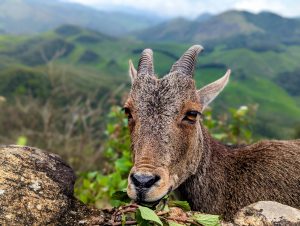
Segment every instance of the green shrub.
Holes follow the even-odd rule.
[[[130,142],[127,124],[127,118],[126,120],[120,107],[112,107],[112,108],[108,116],[108,123],[106,127],[105,133],[107,137],[103,145],[104,149],[103,154],[106,160],[101,167],[101,171],[98,171],[81,173],[76,183],[75,194],[83,203],[93,204],[100,208],[106,207],[111,205],[116,206],[120,204],[120,201],[110,199],[113,193],[120,190],[124,190],[127,185],[127,178],[129,170],[132,166],[130,148]]]
[[[223,142],[227,144],[246,144],[252,142],[251,122],[253,121],[255,114],[256,110],[256,106],[242,106],[237,109],[231,108],[229,111],[230,115],[224,114],[226,115],[221,116],[217,119],[213,118],[211,109],[206,110],[205,113],[204,125],[207,127],[214,138]]]

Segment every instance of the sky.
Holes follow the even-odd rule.
[[[181,16],[190,18],[194,18],[199,15],[206,12],[216,14],[230,9],[245,10],[255,13],[262,11],[271,11],[287,17],[300,17],[300,0],[63,0],[65,1],[78,3],[93,7],[102,10],[127,11],[127,12],[131,10],[135,12],[141,10],[156,14],[163,17],[176,17]]]

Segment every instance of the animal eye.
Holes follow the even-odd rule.
[[[197,111],[188,111],[185,115],[183,119],[183,120],[188,122],[188,123],[192,124],[196,123],[198,114],[200,115],[201,113]]]
[[[128,119],[128,120],[131,119],[132,119],[132,115],[130,109],[125,107],[124,109],[123,107],[124,112]]]

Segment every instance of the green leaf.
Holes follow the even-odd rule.
[[[142,226],[149,226],[149,221],[142,218],[140,210],[138,209],[136,212],[135,217],[137,224],[137,225]]]
[[[27,142],[27,138],[24,136],[19,136],[17,141],[17,145],[24,146],[26,146]]]
[[[185,226],[185,224],[180,224],[176,222],[172,221],[168,221],[169,226]]]
[[[115,167],[116,171],[120,171],[120,173],[128,173],[130,169],[132,166],[132,164],[130,160],[125,158],[126,157],[124,157],[117,159],[115,162]]]
[[[108,134],[110,134],[114,132],[115,128],[116,127],[112,124],[108,124],[107,126],[107,130]]]
[[[193,214],[193,219],[197,222],[203,225],[204,226],[218,226],[222,225],[220,223],[220,217],[218,215],[202,214],[195,214],[194,216]]]
[[[227,134],[223,133],[214,133],[212,134],[215,139],[220,140],[225,139],[227,136]]]
[[[89,172],[87,175],[88,179],[91,180],[96,177],[99,173],[100,172],[94,171],[93,172]]]
[[[79,198],[82,202],[86,204],[88,202],[88,198],[86,194],[81,193],[79,196]]]
[[[191,209],[189,203],[187,201],[183,201],[173,200],[174,201],[170,201],[169,204],[170,207],[178,207],[186,211],[190,211]]]
[[[126,191],[115,191],[117,192],[113,193],[111,198],[114,200],[118,200],[124,202],[129,203],[131,199],[129,198]]]
[[[138,209],[139,209],[141,218],[145,220],[152,221],[162,226],[163,226],[163,224],[159,218],[153,210],[152,210],[147,207],[139,206]]]

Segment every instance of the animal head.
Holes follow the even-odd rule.
[[[172,67],[169,73],[159,80],[154,73],[153,60],[153,55],[152,50],[146,49],[142,52],[137,71],[130,60],[129,65],[129,72],[132,82],[131,90],[128,98],[124,106],[125,112],[127,115],[131,138],[133,159],[134,165],[129,173],[127,192],[130,198],[139,202],[155,202],[163,198],[166,194],[175,189],[190,176],[196,173],[203,151],[203,141],[201,119],[201,115],[206,106],[218,95],[227,84],[230,73],[229,69],[223,77],[199,90],[197,90],[193,78],[193,74],[197,56],[204,49],[199,45],[195,45],[188,49],[176,63]]]

